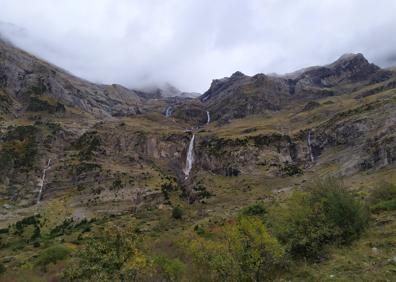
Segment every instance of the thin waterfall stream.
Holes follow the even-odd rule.
[[[165,115],[167,118],[171,116],[172,112],[172,107],[170,106],[168,106],[165,111]]]
[[[313,161],[314,163],[314,158],[312,150],[311,132],[311,130],[309,130],[308,133],[307,140],[309,152],[310,158],[312,163]]]
[[[40,179],[39,186],[40,187],[39,192],[37,199],[36,205],[37,203],[37,206],[40,202],[44,185],[45,183],[46,173],[49,168],[50,170],[51,159],[49,159],[47,165],[43,170],[42,178]]]
[[[185,179],[187,179],[188,178],[191,171],[194,159],[194,152],[193,154],[194,146],[195,135],[194,133],[189,144],[188,150],[187,154],[185,167],[183,171],[185,175]]]
[[[211,120],[210,116],[210,112],[208,110],[207,113],[207,124],[209,124]]]

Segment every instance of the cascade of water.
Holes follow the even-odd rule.
[[[211,112],[207,111],[207,124],[209,124],[211,119],[210,118],[210,113]]]
[[[36,205],[37,204],[41,203],[40,202],[43,189],[45,182],[46,173],[49,168],[50,170],[51,159],[49,159],[47,165],[43,170],[42,178],[41,178],[39,183],[38,186],[40,187],[39,192],[37,199]]]
[[[311,130],[309,130],[308,133],[307,140],[309,152],[310,156],[311,162],[314,162],[314,158],[312,150],[311,135]]]
[[[167,118],[171,116],[172,112],[172,106],[171,108],[170,106],[166,108],[165,115]]]
[[[184,178],[187,179],[189,175],[192,168],[192,166],[194,159],[193,148],[194,150],[194,144],[195,134],[193,134],[189,145],[187,154],[185,167],[183,171],[186,177]]]

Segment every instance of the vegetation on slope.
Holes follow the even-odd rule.
[[[247,206],[234,216],[222,219],[216,218],[200,223],[193,223],[191,215],[191,206],[175,205],[184,216],[174,216],[175,211],[160,215],[164,224],[143,232],[142,224],[147,220],[155,218],[154,213],[148,217],[140,214],[78,222],[67,220],[50,230],[43,227],[46,219],[39,216],[25,219],[0,231],[1,253],[4,257],[2,279],[13,281],[23,281],[25,273],[56,277],[57,280],[76,281],[268,281],[287,279],[290,275],[304,281],[303,271],[308,271],[308,277],[313,281],[333,263],[342,265],[341,253],[346,258],[352,245],[361,245],[382,230],[377,228],[379,218],[387,217],[391,219],[382,224],[390,231],[382,236],[384,245],[376,246],[387,251],[389,260],[378,271],[386,270],[382,277],[392,277],[392,249],[394,253],[394,222],[391,215],[395,210],[372,209],[380,202],[387,201],[394,191],[394,186],[390,184],[381,184],[364,200],[333,179],[326,179],[312,183],[310,188],[295,192],[284,201],[260,202]],[[339,269],[336,273],[337,277],[356,279],[351,273]],[[355,263],[355,273],[366,266]],[[370,221],[368,204],[375,213]],[[174,203],[174,191],[170,191],[170,200]],[[10,253],[19,255],[10,257]],[[355,256],[358,250],[350,255]],[[174,227],[169,229],[172,222]]]

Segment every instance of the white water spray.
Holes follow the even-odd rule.
[[[207,111],[207,124],[209,124],[211,119],[210,117],[210,113],[211,112]]]
[[[41,203],[40,202],[43,189],[45,182],[46,173],[49,168],[50,170],[51,159],[49,159],[47,165],[43,170],[42,178],[41,178],[39,183],[38,186],[40,187],[39,192],[37,199],[36,205],[37,204]]]
[[[185,179],[187,179],[189,176],[190,172],[192,168],[192,165],[194,160],[194,156],[193,152],[194,146],[195,134],[193,134],[189,145],[186,159],[186,163],[185,167],[183,171],[185,175]]]
[[[172,112],[172,106],[171,108],[170,106],[166,108],[165,115],[167,118],[171,116]]]
[[[312,150],[311,135],[311,130],[309,130],[308,133],[307,140],[309,152],[310,156],[311,162],[314,162],[314,158]]]

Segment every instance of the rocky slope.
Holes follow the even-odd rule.
[[[2,202],[13,209],[2,208],[2,222],[7,222],[21,213],[29,212],[31,208],[44,206],[53,200],[66,197],[68,204],[79,215],[127,212],[140,205],[157,205],[165,201],[163,187],[165,179],[172,179],[190,201],[201,200],[202,190],[195,188],[203,183],[208,187],[220,179],[245,180],[256,184],[259,179],[287,179],[291,177],[301,178],[307,173],[337,173],[349,177],[363,172],[395,167],[396,155],[395,125],[396,121],[396,81],[394,73],[369,63],[361,54],[345,55],[330,65],[305,69],[285,76],[272,76],[260,74],[250,77],[236,71],[231,77],[213,81],[208,91],[199,98],[163,97],[160,91],[146,92],[131,90],[119,85],[97,85],[75,77],[2,41],[0,45],[0,170],[1,174],[0,187]],[[194,161],[191,173],[187,178],[183,171],[186,161],[187,151],[193,132],[195,136],[193,151]],[[52,163],[46,173],[40,206],[37,201],[45,167],[50,159]],[[169,86],[171,93],[178,91]]]
[[[160,88],[140,90],[132,90],[117,84],[107,85],[95,84],[77,77],[57,67],[29,54],[0,38],[0,83],[2,104],[1,113],[12,113],[16,115],[26,111],[31,112],[40,111],[44,108],[51,108],[51,112],[61,113],[65,112],[65,107],[73,107],[99,118],[119,116],[135,115],[145,111],[144,105],[146,100],[177,96],[189,96],[189,94],[180,91],[171,85],[167,84]],[[51,101],[56,104],[51,106]]]
[[[253,114],[259,114],[271,111],[277,111],[288,106],[297,100],[318,99],[329,96],[341,95],[352,92],[365,86],[389,80],[394,74],[393,72],[381,69],[377,66],[368,62],[362,54],[346,54],[333,63],[322,67],[313,67],[305,69],[283,76],[274,76],[259,74],[251,77],[239,72],[234,73],[231,77],[222,79],[214,80],[209,90],[200,97],[201,100],[205,105],[213,114],[213,120],[221,119],[224,120],[235,118],[239,118]]]

